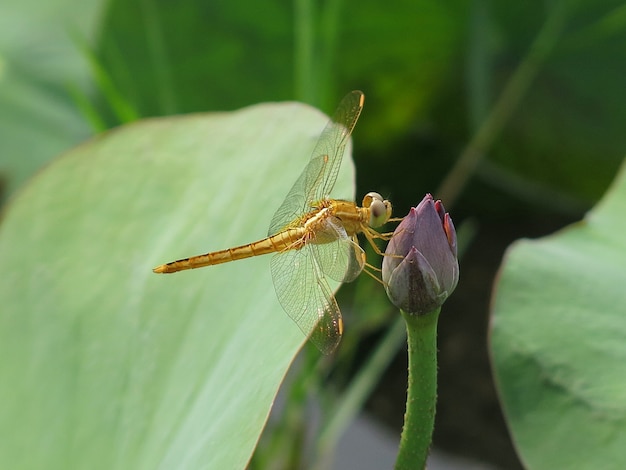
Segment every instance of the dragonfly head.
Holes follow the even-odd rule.
[[[369,209],[369,226],[375,228],[383,225],[390,219],[392,212],[392,208],[391,204],[388,200],[384,200],[382,196],[375,192],[370,192],[365,195],[362,204],[363,207]]]

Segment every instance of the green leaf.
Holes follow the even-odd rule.
[[[279,307],[270,276],[268,256],[170,275],[151,273],[154,266],[175,259],[264,238],[271,217],[306,163],[327,118],[313,108],[295,103],[257,105],[234,113],[207,114],[148,120],[115,129],[77,148],[53,162],[13,199],[0,226],[0,263],[4,271],[0,292],[0,468],[117,468],[154,469],[243,468],[250,457],[283,376],[306,337]],[[346,157],[335,192],[338,197],[352,197],[354,168]]]
[[[626,260],[626,164],[605,197],[583,221],[544,239],[518,241],[508,251],[495,292],[491,344],[497,382],[507,418],[519,453],[528,468],[538,469],[573,468],[626,468],[626,380],[626,291],[624,287]]]

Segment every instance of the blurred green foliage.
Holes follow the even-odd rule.
[[[231,2],[116,0],[109,2],[83,4],[78,18],[70,2],[58,2],[59,12],[42,12],[23,6],[9,19],[33,27],[46,18],[45,30],[53,33],[33,35],[28,43],[7,31],[3,32],[0,101],[0,119],[5,123],[0,142],[0,170],[11,191],[43,162],[86,136],[76,102],[95,104],[95,111],[110,127],[135,116],[150,116],[213,110],[228,110],[263,101],[302,99],[330,113],[345,91],[362,88],[367,98],[365,115],[356,131],[356,156],[362,182],[374,182],[398,196],[401,207],[416,199],[407,186],[433,190],[498,96],[548,17],[553,4],[536,1],[513,5],[483,0],[442,2],[397,0],[390,2],[336,0],[329,2]],[[538,65],[537,77],[488,153],[489,168],[478,172],[482,181],[505,192],[508,187],[506,175],[523,178],[532,194],[538,185],[548,191],[563,191],[572,199],[574,210],[589,207],[607,185],[621,159],[626,138],[620,124],[626,120],[626,101],[622,79],[626,66],[626,13],[619,2],[565,2],[564,27],[544,62]],[[134,112],[123,116],[111,110],[112,87]],[[21,147],[10,136],[25,129],[32,138]],[[69,63],[65,74],[59,72],[59,63]],[[380,178],[379,166],[383,165],[389,174]],[[85,60],[92,54],[97,67]],[[8,1],[0,11],[11,11]],[[413,185],[401,175],[414,177]],[[49,126],[35,126],[42,120]],[[26,164],[29,170],[15,170]]]

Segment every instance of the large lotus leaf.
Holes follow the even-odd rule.
[[[493,309],[491,345],[498,388],[513,437],[521,457],[530,469],[579,468],[626,469],[626,265],[626,164],[599,205],[581,222],[543,239],[518,241],[508,251],[496,289]]]
[[[264,237],[273,213],[306,163],[326,117],[306,105],[288,103],[255,106],[233,113],[195,115],[142,121],[101,135],[57,159],[16,194],[5,212],[0,231],[0,264],[3,268],[0,297],[0,468],[180,469],[243,468],[252,453],[284,373],[306,337],[282,310],[274,294],[267,256],[170,275],[152,273],[153,266],[181,257],[248,242]],[[346,157],[336,190],[339,197],[351,197],[354,169]]]

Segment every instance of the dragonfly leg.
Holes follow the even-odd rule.
[[[382,252],[379,248],[374,241],[376,238],[386,240],[389,238],[384,238],[385,234],[381,234],[370,228],[367,230],[363,230],[363,233],[366,238],[376,253],[381,256],[389,256],[401,259],[405,257],[395,254]],[[378,268],[374,268],[376,271],[382,271]],[[369,265],[370,267],[374,266]]]
[[[368,263],[366,263],[364,267],[363,272],[364,272],[378,282],[384,286],[385,285],[381,278],[379,276],[369,270],[373,270],[381,273],[381,269],[377,268],[374,266]]]
[[[376,244],[373,240],[378,239],[388,240],[390,238],[385,238],[382,234],[368,227],[362,231],[367,240],[370,244],[374,250],[377,255],[383,256],[385,255]]]
[[[382,272],[382,269],[375,266],[369,263],[365,263],[365,267],[366,267],[377,272]]]

